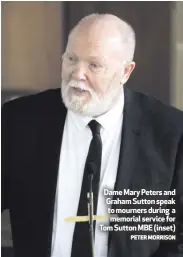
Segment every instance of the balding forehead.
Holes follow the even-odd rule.
[[[102,31],[102,33],[100,29],[95,31],[89,30],[91,31],[85,30],[79,30],[75,33],[73,33],[68,42],[67,48],[66,51],[71,52],[77,55],[79,58],[84,59],[88,57],[89,56],[93,56],[100,57],[106,60],[117,60],[122,58],[122,47],[121,40],[119,36],[120,35],[112,36],[107,36],[107,32]]]
[[[87,43],[93,39],[96,40],[94,41],[99,40],[99,42],[104,41],[105,45],[105,41],[117,43],[117,49],[119,45],[120,46],[123,53],[123,56],[125,51],[126,55],[125,59],[132,60],[133,58],[135,47],[135,34],[132,27],[127,23],[116,16],[109,14],[92,14],[90,15],[85,17],[74,27],[69,36],[69,44],[71,40],[72,41],[78,41],[83,40]]]
[[[72,40],[78,38],[87,38],[89,39],[94,38],[102,40],[108,40],[106,41],[112,40],[114,41],[121,40],[121,34],[118,28],[117,23],[106,21],[108,22],[102,22],[97,20],[95,23],[95,21],[91,22],[84,22],[76,26],[70,35],[69,39],[70,38]]]
[[[77,33],[86,33],[86,31],[89,31],[97,33],[98,32],[101,36],[101,34],[105,36],[109,36],[110,32],[111,34],[111,35],[115,33],[116,34],[118,33],[120,38],[121,35],[121,33],[120,35],[123,26],[125,26],[125,23],[117,17],[113,15],[109,15],[105,14],[107,15],[93,16],[92,16],[88,18],[87,17],[81,20],[74,28],[71,32],[71,35]],[[120,30],[119,32],[119,28],[120,26]]]

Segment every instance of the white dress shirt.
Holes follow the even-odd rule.
[[[77,216],[77,212],[79,201],[85,164],[88,153],[90,143],[92,139],[92,133],[90,129],[87,125],[92,119],[92,117],[88,117],[77,114],[71,111],[68,111],[66,118],[63,135],[60,157],[59,169],[57,185],[57,192],[55,201],[55,205],[52,240],[52,252],[51,257],[70,257],[72,248],[72,240],[75,226],[75,222],[65,222],[64,219],[70,216]],[[102,152],[101,172],[100,181],[97,212],[97,215],[107,215],[107,205],[103,193],[103,188],[108,188],[113,189],[116,179],[120,147],[122,123],[123,117],[124,95],[122,92],[120,99],[112,109],[103,115],[95,119],[101,124]],[[96,257],[107,257],[107,252],[108,232],[100,231],[98,224],[104,224],[104,221],[96,221],[95,248],[95,253]],[[106,224],[110,223],[108,219],[105,223]]]

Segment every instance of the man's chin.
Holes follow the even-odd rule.
[[[84,116],[88,116],[93,117],[100,114],[99,113],[98,107],[97,109],[95,105],[94,107],[93,104],[89,101],[88,97],[81,97],[75,96],[72,94],[68,95],[67,93],[67,97],[63,95],[63,100],[64,104],[68,110],[70,110],[76,113],[80,114]]]
[[[91,116],[91,117],[95,114],[89,109],[87,104],[81,104],[81,103],[79,104],[75,102],[76,103],[71,102],[73,103],[69,102],[65,102],[65,104],[67,108],[68,109],[74,112],[75,113],[79,114],[83,116]]]
[[[87,107],[87,105],[81,102],[81,98],[80,101],[72,101],[74,100],[70,101],[69,99],[63,99],[64,105],[65,103],[66,108],[76,113],[83,114],[84,114],[85,111]]]

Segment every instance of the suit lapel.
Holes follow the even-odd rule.
[[[141,123],[141,113],[138,108],[136,101],[136,99],[133,94],[129,89],[125,88],[124,93],[125,99],[123,116],[122,133],[119,160],[117,175],[116,181],[115,185],[114,190],[121,191],[125,189],[131,188],[132,178],[135,174],[135,166],[137,161],[139,147],[140,147]],[[128,233],[122,233],[112,232],[109,236],[109,257],[122,256],[125,251],[126,256],[130,256],[128,252]],[[114,205],[112,208],[116,208]],[[122,252],[119,252],[121,248]]]
[[[52,102],[48,102],[47,110],[44,111],[45,115],[42,118],[39,124],[39,143],[37,152],[39,153],[39,157],[36,163],[38,163],[36,170],[37,170],[36,184],[40,187],[39,191],[40,195],[35,200],[39,209],[38,211],[40,219],[37,222],[38,226],[36,232],[40,234],[39,249],[44,249],[44,256],[50,256],[51,252],[52,231],[55,197],[57,182],[57,178],[59,166],[59,161],[61,145],[64,127],[66,115],[66,110],[64,106],[61,101],[60,93],[57,90]]]
[[[167,161],[164,155],[167,149],[162,149],[164,144],[158,145],[162,143],[157,140],[154,132],[157,126],[154,120],[149,121],[148,110],[142,109],[148,106],[145,103],[143,106],[143,100],[137,92],[130,91],[127,87],[124,91],[125,95],[125,100],[123,121],[121,145],[117,177],[114,190],[119,191],[123,191],[123,189],[139,190],[143,188],[149,190],[167,190],[169,187],[169,183],[171,174],[166,165]],[[119,231],[117,232],[112,232],[109,236],[109,257],[124,256],[135,257],[137,252],[140,257],[148,256],[157,249],[158,241],[134,241],[130,239],[131,232],[125,231]],[[136,207],[122,205],[114,205],[113,208],[116,209],[134,208]],[[132,196],[116,196],[120,199],[132,199]],[[148,208],[148,206],[139,205],[139,208]],[[125,223],[118,223],[119,227]],[[119,216],[124,216],[124,214],[119,214]],[[158,148],[160,152],[158,154],[157,150]],[[133,234],[138,234],[138,232],[134,232]]]
[[[141,122],[142,116],[141,112],[138,107],[136,99],[132,92],[127,88],[125,88],[124,92],[125,98],[123,118],[122,131],[121,143],[118,168],[116,183],[115,186],[115,190],[120,190],[124,188],[129,188],[131,183],[131,179],[133,174],[134,168],[136,164],[138,153],[138,146],[140,147],[139,142],[140,144],[141,128]]]

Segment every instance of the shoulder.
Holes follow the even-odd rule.
[[[42,115],[45,113],[50,113],[50,111],[58,107],[59,105],[61,108],[62,103],[60,91],[60,89],[52,89],[37,93],[33,95],[24,96],[7,102],[2,106],[2,112],[7,113],[10,115],[14,116],[14,117],[18,115],[19,117],[22,116],[26,116],[26,117]]]
[[[133,91],[129,89],[126,89],[130,95],[130,97],[131,101],[135,103],[136,108],[141,112],[142,117],[144,117],[146,121],[146,124],[149,124],[149,127],[153,128],[157,130],[163,130],[164,133],[166,131],[172,133],[180,132],[178,133],[183,132],[183,112],[175,107],[169,106],[165,104],[153,97],[142,93]]]

